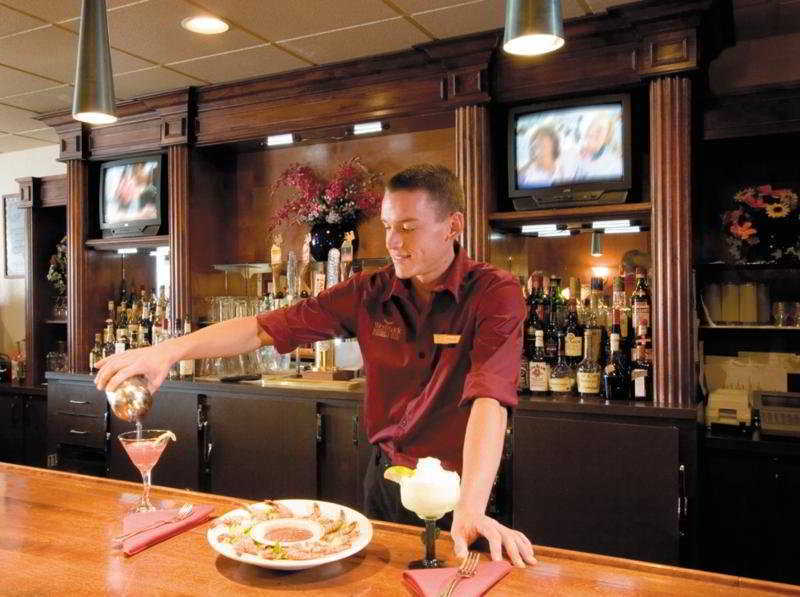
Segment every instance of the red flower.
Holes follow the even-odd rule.
[[[730,230],[733,235],[743,240],[748,240],[752,236],[757,234],[757,230],[752,227],[752,222],[746,221],[740,225],[738,222],[734,222],[730,227]]]

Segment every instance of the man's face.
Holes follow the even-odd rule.
[[[425,282],[431,282],[442,273],[452,255],[453,241],[459,233],[458,226],[453,221],[457,214],[442,217],[428,197],[428,192],[424,190],[399,190],[386,192],[382,201],[381,219],[384,226],[386,246],[395,267],[395,272],[398,278],[405,279],[416,277]]]

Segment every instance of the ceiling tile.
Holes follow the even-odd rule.
[[[215,56],[202,58],[170,65],[174,70],[215,83],[230,81],[292,70],[309,66],[309,64],[272,45],[267,45]]]
[[[79,18],[81,11],[81,0],[2,0],[3,3],[20,11],[50,22],[58,22],[73,18]],[[106,0],[106,4],[109,9],[125,4],[129,3],[133,0]]]
[[[40,113],[50,112],[62,109],[71,106],[74,88],[69,85],[64,85],[56,88],[13,96],[5,98],[0,98],[0,103],[11,105],[20,108]]]
[[[111,46],[156,63],[162,64],[191,58],[205,56],[260,44],[261,40],[234,27],[221,35],[202,35],[189,32],[179,25],[182,20],[198,13],[197,9],[181,0],[150,0],[144,3],[134,4],[109,12],[109,35]]]
[[[0,135],[0,153],[6,153],[25,150],[49,145],[53,144],[51,142],[13,135]]]
[[[459,5],[471,4],[476,0],[394,0],[394,4],[396,5],[407,14],[409,14]]]
[[[413,18],[437,38],[446,38],[499,28],[503,28],[505,23],[505,4],[503,0],[488,0],[468,5],[414,14]]]
[[[42,20],[31,17],[12,9],[0,6],[0,36],[7,35],[34,28],[44,24]]]
[[[300,2],[296,0],[271,0],[267,2],[254,2],[250,0],[196,0],[196,4],[204,7],[213,13],[223,17],[238,25],[263,37],[269,41],[279,41],[301,36],[396,17],[397,13],[380,0],[308,0]]]
[[[400,17],[389,21],[312,36],[281,43],[286,47],[315,62],[322,64],[353,59],[365,56],[397,51],[409,48],[413,45],[430,41],[423,33]]]
[[[31,118],[37,115],[33,112],[9,106],[0,105],[0,130],[12,133],[27,130],[37,129],[43,127],[42,123]]]
[[[56,84],[52,81],[5,67],[0,65],[0,95],[11,95],[44,89],[52,87]]]
[[[155,67],[150,69],[119,75],[115,75],[114,80],[116,97],[119,99],[128,98],[195,85],[203,83],[194,78],[188,77],[161,67]]]
[[[60,138],[54,129],[48,127],[29,131],[24,131],[18,135],[21,136],[56,144],[60,142]]]

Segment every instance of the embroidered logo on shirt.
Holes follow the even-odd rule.
[[[383,322],[375,322],[373,325],[372,335],[375,336],[382,337],[397,341],[401,340],[403,336],[403,330],[401,327],[394,324],[389,321],[385,321]]]

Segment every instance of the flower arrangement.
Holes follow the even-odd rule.
[[[762,261],[766,262],[800,258],[800,214],[797,210],[798,206],[798,195],[788,188],[775,189],[769,184],[745,188],[734,194],[735,209],[724,212],[722,219],[726,242],[733,260],[749,262]]]
[[[56,252],[50,257],[50,263],[47,275],[47,280],[51,282],[57,297],[63,297],[66,293],[67,289],[66,285],[67,273],[67,238],[66,236],[56,245]]]
[[[383,192],[382,174],[369,171],[357,155],[339,165],[335,171],[334,176],[327,182],[320,178],[311,167],[299,164],[293,164],[281,174],[272,187],[270,196],[274,197],[279,189],[286,187],[294,189],[296,193],[281,205],[267,231],[271,234],[276,228],[287,225],[304,224],[313,225],[321,223],[355,225],[362,219],[376,215],[379,210]]]

